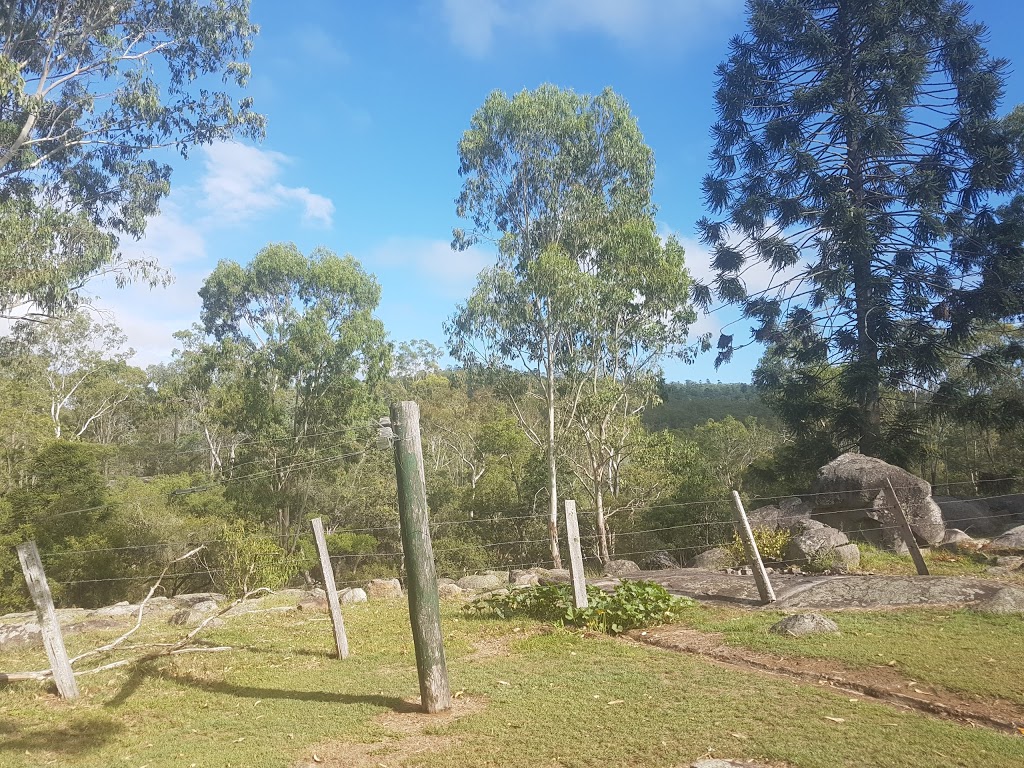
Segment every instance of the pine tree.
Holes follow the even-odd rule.
[[[1010,126],[998,117],[1007,61],[990,57],[984,47],[985,27],[968,20],[969,6],[948,0],[750,0],[748,30],[731,41],[729,58],[718,68],[717,110],[711,171],[702,184],[711,216],[698,222],[703,241],[713,248],[714,283],[696,289],[696,298],[707,307],[715,297],[739,305],[754,325],[752,339],[766,344],[770,365],[762,367],[762,384],[770,388],[827,386],[839,395],[832,423],[839,436],[870,456],[886,455],[886,428],[897,429],[905,420],[882,423],[885,393],[940,376],[950,344],[964,345],[974,319],[954,316],[963,303],[954,299],[973,286],[981,262],[997,257],[984,241],[998,217],[1005,232],[1014,209],[995,210],[1020,181],[1020,147],[1009,138]],[[749,293],[743,273],[762,264],[773,273],[771,289]],[[729,359],[735,346],[732,336],[720,338],[718,364]]]

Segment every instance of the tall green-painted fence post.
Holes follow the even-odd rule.
[[[390,410],[392,428],[395,434],[394,443],[401,535],[406,565],[410,615],[419,679],[422,707],[427,714],[443,711],[451,708],[451,696],[443,644],[437,579],[430,535],[419,421],[419,407],[414,401],[392,403]]]

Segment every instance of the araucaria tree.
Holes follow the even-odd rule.
[[[190,147],[236,136],[261,138],[264,123],[247,98],[238,98],[232,90],[245,85],[250,70],[246,62],[257,27],[249,22],[249,0],[10,0],[0,3],[0,317],[30,313],[53,316],[74,308],[84,282],[97,275],[114,273],[120,281],[140,276],[159,279],[161,274],[154,264],[122,258],[118,249],[119,237],[139,237],[169,189],[170,167],[157,159],[151,150],[167,147],[186,153]],[[221,91],[215,78],[228,85]]]
[[[599,379],[591,398],[591,423],[599,433],[606,414],[599,408],[610,403],[614,411],[622,404],[615,394],[599,407],[598,398],[608,399],[603,384],[609,371],[621,373],[628,360],[646,360],[648,352],[624,356],[621,350],[633,343],[640,348],[653,341],[656,357],[685,334],[687,280],[678,243],[662,244],[654,232],[652,196],[654,160],[625,101],[609,89],[594,97],[547,85],[511,97],[493,92],[474,116],[459,145],[463,189],[456,202],[458,214],[473,224],[469,231],[456,230],[454,247],[463,248],[486,238],[498,244],[498,264],[480,275],[476,289],[447,326],[452,354],[467,366],[487,365],[530,374],[507,376],[520,390],[505,392],[525,432],[546,453],[549,539],[552,561],[560,568],[557,526],[559,439],[574,418],[589,375]],[[539,385],[538,401],[543,404],[542,425],[534,425],[521,388]],[[606,481],[604,445],[595,454],[599,483]],[[593,328],[597,319],[614,323],[614,327]],[[665,331],[651,331],[652,317]],[[655,290],[651,279],[667,277]]]
[[[942,370],[950,339],[951,301],[976,280],[979,266],[993,254],[986,241],[1000,196],[1011,191],[1019,180],[1020,158],[998,113],[1007,63],[989,56],[982,44],[986,30],[968,19],[968,6],[948,0],[750,0],[748,31],[732,40],[730,57],[719,67],[712,171],[702,185],[712,215],[698,223],[703,241],[713,247],[716,278],[694,294],[706,306],[714,296],[737,305],[755,325],[753,338],[766,344],[771,365],[762,366],[762,384],[813,401],[819,388],[839,392],[829,417],[838,439],[874,456],[886,456],[886,430],[898,428],[900,418],[883,418],[886,391],[933,378]],[[774,275],[770,289],[752,293],[746,289],[745,271],[766,268]],[[733,337],[721,337],[719,361],[727,360],[733,351]]]

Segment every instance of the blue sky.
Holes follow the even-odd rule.
[[[268,120],[267,140],[260,146],[224,144],[192,150],[188,160],[174,159],[173,192],[141,242],[126,244],[126,250],[156,258],[175,274],[170,288],[94,286],[100,307],[111,311],[127,334],[140,366],[168,359],[174,344],[171,334],[198,321],[200,302],[196,292],[220,258],[246,263],[267,242],[294,241],[306,253],[318,244],[354,256],[379,279],[384,293],[378,313],[395,341],[423,338],[443,346],[443,324],[492,257],[483,249],[454,254],[449,248],[460,184],[456,146],[472,115],[492,89],[511,93],[549,82],[581,92],[596,92],[609,85],[627,99],[657,160],[655,192],[660,230],[677,234],[686,246],[688,268],[697,276],[708,275],[707,254],[694,239],[694,223],[703,214],[699,184],[707,166],[713,110],[714,68],[724,58],[729,37],[744,29],[742,0],[409,0],[384,3],[335,2],[331,0],[253,0],[252,19],[262,27],[251,60],[253,74],[249,91]],[[1018,60],[1024,6],[992,0],[975,3],[974,17],[990,25],[990,53]],[[751,347],[716,372],[711,352],[692,365],[666,361],[666,378],[747,381],[760,352]],[[716,332],[736,315],[725,312],[701,318],[693,332]],[[1024,102],[1024,75],[1011,73],[1005,105]],[[744,325],[733,325],[738,340],[744,336]]]

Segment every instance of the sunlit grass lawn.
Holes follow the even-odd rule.
[[[930,574],[937,576],[955,576],[994,579],[1016,585],[1024,586],[1024,571],[1012,571],[1001,574],[994,574],[987,570],[990,564],[989,558],[981,554],[957,554],[937,549],[925,549],[922,553]],[[858,542],[860,553],[860,570],[869,573],[900,575],[916,575],[916,569],[910,555],[899,555],[889,551],[883,550],[862,542]]]
[[[1024,740],[863,701],[820,688],[722,668],[690,656],[557,630],[545,631],[534,623],[467,618],[451,602],[444,607],[446,646],[453,689],[484,706],[439,729],[438,749],[409,758],[409,765],[454,766],[680,766],[708,753],[783,761],[805,768],[840,766],[1021,766]],[[418,690],[406,604],[399,601],[345,607],[352,657],[344,662],[328,657],[333,641],[325,615],[298,612],[247,614],[207,634],[211,643],[235,645],[237,651],[162,659],[143,668],[80,678],[83,696],[74,704],[63,703],[35,683],[0,689],[0,764],[8,766],[284,766],[307,763],[323,742],[372,742],[403,737],[376,721],[379,715],[405,709]],[[4,656],[3,671],[45,667],[42,652]],[[917,628],[970,635],[974,630],[951,619],[936,627],[916,613],[907,614]],[[845,635],[866,661],[870,656],[865,625]],[[513,637],[510,648],[495,655],[473,654],[474,647]],[[74,636],[70,643],[85,648],[97,641]],[[149,636],[169,635],[171,629],[161,623]],[[721,615],[708,622],[744,626]]]
[[[684,624],[705,631],[721,632],[726,643],[780,656],[800,656],[835,660],[854,667],[891,666],[910,679],[970,695],[1005,699],[1024,706],[1024,674],[1020,673],[1020,660],[1024,658],[1024,618],[1017,616],[991,616],[964,609],[933,608],[880,611],[821,611],[839,625],[842,634],[792,638],[769,632],[768,628],[786,614],[774,611],[744,611],[696,606],[685,614]]]

